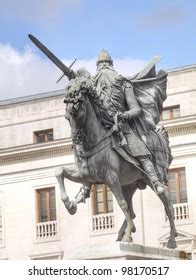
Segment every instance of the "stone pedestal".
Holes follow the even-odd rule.
[[[135,260],[177,260],[186,258],[186,253],[181,251],[176,250],[164,249],[156,247],[148,247],[137,244],[126,243],[122,242],[117,242],[113,244],[101,244],[86,245],[88,246],[78,248],[75,252],[70,259],[84,260],[99,260],[103,259],[106,260],[114,259]]]

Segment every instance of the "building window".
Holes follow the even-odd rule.
[[[173,204],[186,203],[187,201],[187,192],[186,179],[185,168],[181,168],[177,169],[174,169],[169,171],[169,178],[168,189],[171,201]]]
[[[46,142],[53,141],[53,129],[50,129],[46,130],[38,131],[34,132],[34,143],[42,143]]]
[[[96,184],[92,186],[92,233],[93,235],[102,234],[107,234],[115,231],[115,221],[113,209],[113,197],[112,193],[106,184]]]
[[[173,106],[164,108],[163,109],[160,119],[161,121],[168,120],[180,117],[180,107],[179,105],[175,105],[177,106]]]
[[[93,215],[104,214],[108,213],[113,212],[113,197],[112,193],[108,187],[104,184],[97,184],[92,187],[92,211]]]
[[[40,223],[54,221],[56,220],[56,209],[55,192],[55,188],[43,188],[45,189],[40,189],[36,191],[37,212],[37,223]]]

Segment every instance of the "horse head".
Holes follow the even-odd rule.
[[[78,144],[82,141],[82,131],[85,123],[86,117],[86,105],[88,93],[92,91],[93,89],[93,84],[90,78],[85,76],[77,76],[77,77],[71,80],[68,84],[65,89],[65,96],[64,103],[66,103],[66,112],[65,117],[69,122],[71,127],[73,143]]]

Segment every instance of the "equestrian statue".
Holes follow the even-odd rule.
[[[71,167],[60,167],[56,169],[56,175],[61,191],[61,198],[68,212],[73,215],[77,210],[77,204],[85,201],[90,195],[92,185],[100,184],[106,184],[112,192],[124,214],[124,221],[118,233],[117,241],[132,242],[131,234],[136,231],[133,220],[135,216],[132,203],[133,195],[137,189],[145,189],[147,185],[152,189],[163,203],[170,225],[170,235],[167,246],[172,249],[176,248],[175,238],[177,234],[175,227],[173,209],[166,187],[168,183],[168,171],[172,158],[168,135],[163,126],[157,126],[160,120],[160,116],[163,107],[163,103],[166,98],[167,73],[161,69],[157,74],[155,70],[156,63],[160,60],[160,56],[156,55],[141,72],[131,77],[123,77],[114,70],[112,58],[107,51],[102,50],[97,59],[97,71],[94,77],[84,68],[74,71],[66,66],[39,41],[34,36],[28,35],[34,44],[52,60],[63,72],[70,79],[65,89],[65,98],[66,112],[65,117],[70,123],[75,159],[75,164]],[[64,178],[82,184],[80,191],[71,202],[65,188]]]

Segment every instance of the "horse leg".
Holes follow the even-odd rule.
[[[172,203],[170,201],[168,194],[166,190],[163,191],[165,192],[158,194],[158,196],[162,202],[164,206],[166,214],[169,220],[170,228],[170,236],[167,244],[167,248],[174,249],[177,247],[175,239],[177,236],[177,232],[175,227],[174,218],[174,212]]]
[[[66,178],[72,181],[79,183],[84,183],[84,181],[78,171],[77,167],[76,166],[71,168],[65,167],[58,167],[55,171],[55,175],[59,184],[60,189],[61,193],[61,199],[63,202],[66,208],[71,215],[75,214],[77,210],[77,203],[74,201],[70,201],[65,189],[64,178]]]
[[[123,236],[122,241],[127,242],[132,242],[131,233],[134,228],[134,224],[132,220],[130,211],[127,203],[124,198],[122,190],[120,184],[117,174],[112,174],[112,172],[110,172],[107,177],[107,183],[112,192],[116,199],[125,216],[126,221],[127,223],[127,227],[126,231]]]
[[[126,219],[125,219],[122,224],[121,227],[118,232],[118,236],[116,240],[117,241],[121,241],[126,231],[127,226],[127,222]]]
[[[130,185],[124,186],[122,187],[123,195],[128,205],[129,210],[131,214],[131,218],[134,219],[135,217],[135,212],[134,214],[132,199],[135,192],[137,188],[137,185],[135,184]],[[116,241],[121,241],[126,230],[127,224],[126,219],[125,219],[119,231],[118,232],[118,236]],[[132,230],[133,234],[136,231],[135,224]]]
[[[172,203],[171,203],[167,192],[164,189],[164,192],[158,195],[161,201],[163,202],[166,213],[169,220],[170,228],[170,236],[167,244],[167,248],[174,249],[177,247],[175,239],[177,236],[177,232],[175,227],[174,218],[174,211]]]

